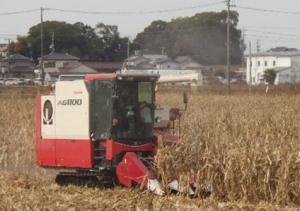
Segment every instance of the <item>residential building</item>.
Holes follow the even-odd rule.
[[[112,73],[121,70],[123,66],[123,62],[111,62],[93,61],[82,61],[82,65],[83,64],[88,67],[95,70],[99,73]]]
[[[248,85],[251,79],[253,85],[265,83],[264,78],[264,71],[267,69],[275,69],[276,73],[275,85],[287,83],[300,83],[300,51],[296,50],[289,50],[287,51],[273,51],[258,53],[251,55],[251,61],[249,55],[246,56],[247,62],[246,78]]]
[[[44,65],[44,69],[53,69],[51,68],[57,69],[61,68],[71,63],[78,62],[80,59],[77,57],[70,55],[66,53],[51,52],[50,54],[46,55],[43,57]],[[40,61],[40,58],[39,59]]]
[[[155,62],[150,60],[152,59],[147,58],[143,55],[137,55],[137,54],[135,55],[130,57],[125,60],[124,66],[129,69],[151,69],[155,68],[155,64],[152,62]]]
[[[201,70],[201,65],[195,61],[190,57],[186,56],[180,56],[175,59],[171,59],[168,55],[154,54],[141,54],[140,52],[136,52],[135,55],[132,56],[127,59],[126,60],[124,66],[128,69],[168,69],[195,70]]]
[[[0,58],[3,57],[7,57],[8,44],[6,44],[0,43]]]
[[[188,56],[178,56],[175,60],[179,65],[181,68],[182,69],[196,70],[200,70],[202,69],[202,65],[197,62],[190,57]]]
[[[203,85],[203,78],[201,70],[202,66],[191,58],[187,56],[181,56],[174,59],[167,56],[169,55],[151,54],[142,54],[139,52],[134,53],[136,54],[126,59],[124,64],[125,70],[124,68],[123,72],[135,73],[156,74],[160,75],[159,83],[168,83],[172,84],[177,83],[187,83],[192,84],[198,86]]]
[[[34,72],[35,66],[33,60],[20,54],[12,54],[2,60],[1,65],[1,69],[3,72],[5,77],[8,78],[22,78],[33,79],[35,75]]]
[[[54,51],[49,54],[44,56],[44,70],[45,74],[49,80],[56,80],[60,74],[87,74],[96,73],[96,70],[85,65],[81,63],[79,58],[76,57],[66,53],[59,53]]]
[[[190,84],[195,86],[199,86],[203,85],[203,77],[201,71],[189,70],[168,69],[146,69],[148,70],[142,69],[125,69],[121,71],[124,73],[136,73],[153,74],[157,74],[160,76],[157,83],[173,84],[177,83]]]

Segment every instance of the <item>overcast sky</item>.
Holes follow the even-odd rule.
[[[245,29],[247,42],[250,40],[255,44],[258,39],[262,50],[266,50],[271,47],[280,46],[284,46],[300,48],[300,1],[298,0],[287,0],[283,1],[275,0],[232,0],[234,5],[274,10],[278,10],[295,12],[299,12],[299,14],[287,14],[263,12],[256,11],[239,8],[234,8],[240,13],[240,28]],[[213,0],[153,0],[149,1],[143,0],[55,0],[0,0],[0,13],[11,12],[29,9],[37,9],[41,7],[90,11],[137,11],[152,11],[188,7],[223,1]],[[121,35],[133,38],[136,34],[141,31],[154,20],[160,19],[167,21],[177,17],[190,16],[200,12],[209,11],[219,11],[225,8],[225,2],[218,5],[214,5],[200,8],[182,10],[174,12],[137,15],[98,15],[64,13],[56,11],[45,11],[44,16],[44,20],[57,20],[72,23],[80,21],[93,26],[99,22],[118,25]],[[17,34],[23,35],[27,33],[30,26],[37,24],[40,20],[39,11],[26,14],[8,15],[0,15],[0,42],[6,42],[4,38],[15,38]]]

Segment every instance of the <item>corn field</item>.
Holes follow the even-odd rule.
[[[196,198],[191,198],[183,193],[176,194],[170,193],[163,197],[155,196],[151,193],[138,189],[129,189],[118,187],[111,189],[103,189],[71,186],[63,187],[57,186],[54,182],[52,171],[41,169],[35,165],[34,130],[34,93],[29,96],[11,90],[4,95],[0,95],[0,210],[89,210],[93,209],[104,210],[297,210],[300,200],[300,94],[283,94],[268,96],[258,94],[251,96],[244,94],[228,96],[216,94],[191,93],[188,108],[182,115],[182,137],[176,145],[160,145],[155,161],[158,177],[167,192],[166,185],[171,177],[179,176],[180,186],[187,190],[190,175],[196,175]],[[160,92],[157,98],[157,104],[177,107],[182,105],[181,93],[171,92]],[[210,196],[205,195],[206,189],[210,189]]]

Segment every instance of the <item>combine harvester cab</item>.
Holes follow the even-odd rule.
[[[159,111],[155,117],[155,86],[159,75],[127,74],[95,74],[85,76],[84,80],[64,81],[58,81],[55,85],[55,90],[52,95],[36,96],[36,156],[38,165],[42,167],[65,169],[57,177],[57,182],[62,183],[69,178],[92,178],[96,180],[104,175],[111,180],[116,177],[119,183],[128,187],[138,184],[158,194],[164,195],[160,185],[151,169],[157,146],[157,140],[162,139],[176,140],[176,136],[166,133],[170,128],[159,124],[154,128],[155,121],[160,122],[162,118],[158,116],[165,112],[164,119],[169,118],[168,114],[169,110]],[[176,189],[176,181],[172,181],[171,188]],[[159,138],[155,131],[160,131],[160,135],[166,138]],[[173,110],[171,115],[174,120],[174,110]]]

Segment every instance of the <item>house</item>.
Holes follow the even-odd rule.
[[[151,69],[155,68],[155,64],[151,63],[151,60],[143,55],[137,55],[137,54],[135,55],[130,57],[125,60],[124,66],[128,69]]]
[[[20,54],[12,54],[14,55],[10,55],[2,60],[1,64],[1,68],[6,78],[22,78],[33,79],[35,76],[34,72],[35,66],[33,60]]]
[[[172,59],[167,55],[155,54],[141,54],[139,51],[134,53],[136,54],[132,56],[127,59],[126,60],[124,65],[125,65],[127,69],[177,69],[188,70],[200,70],[202,66],[191,58],[187,56],[180,56],[175,59],[176,60]]]
[[[202,66],[189,57],[187,56],[178,57],[174,60],[167,56],[169,55],[153,54],[142,54],[139,52],[135,52],[135,54],[127,59],[124,64],[125,70],[124,68],[123,72],[132,73],[159,74],[160,76],[159,83],[172,83],[170,84],[179,83],[187,83],[192,84],[198,86],[203,85],[203,79],[201,69]]]
[[[251,55],[251,61],[249,55],[246,55],[247,62],[246,77],[247,83],[249,84],[251,79],[253,85],[261,84],[265,82],[264,79],[264,71],[267,69],[275,69],[276,73],[275,85],[287,83],[300,83],[300,51],[296,50],[288,50],[286,51],[270,51],[266,52],[258,53]]]
[[[123,62],[111,62],[93,61],[82,61],[82,64],[90,68],[95,70],[99,73],[112,73],[121,70],[123,66]]]
[[[157,74],[160,76],[158,80],[158,83],[171,84],[177,84],[175,83],[184,84],[189,84],[195,86],[199,86],[203,85],[203,79],[201,71],[189,70],[169,69],[146,69],[148,70],[142,69],[124,69],[123,68],[122,73],[136,73],[140,74],[140,73],[152,75],[150,74]]]
[[[179,64],[171,59],[166,55],[158,54],[143,54],[139,51],[136,51],[134,55],[126,59],[124,66],[128,69],[177,69],[179,68]]]
[[[89,74],[96,73],[96,70],[85,65],[81,63],[79,58],[66,53],[59,53],[54,51],[49,54],[44,56],[44,71],[46,76],[47,74],[47,78],[50,78],[50,80],[55,80],[61,74]],[[39,60],[41,61],[40,57]]]
[[[8,44],[6,44],[0,43],[0,58],[3,57],[7,57]]]
[[[156,54],[144,54],[143,57],[148,60],[148,64],[152,67],[156,69],[178,69],[179,67],[178,63],[175,62],[166,55]]]
[[[201,70],[202,66],[202,65],[197,62],[190,57],[188,56],[177,56],[179,57],[175,58],[175,61],[180,65],[181,69],[197,70]]]
[[[61,68],[68,64],[72,63],[77,62],[80,60],[78,57],[73,56],[66,53],[51,52],[50,54],[44,56],[43,59],[44,63],[44,67],[45,71],[52,68],[56,69]],[[38,59],[41,60],[41,58]]]

